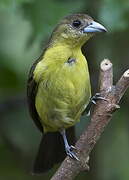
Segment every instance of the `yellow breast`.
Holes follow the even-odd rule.
[[[39,62],[34,72],[34,78],[39,85],[35,103],[37,111],[41,119],[41,123],[42,123],[45,131],[56,131],[62,128],[66,128],[71,126],[75,124],[79,120],[85,105],[88,104],[91,95],[89,75],[87,63],[84,56],[83,56],[80,48],[75,48],[71,49],[66,46],[59,46],[48,49],[45,54],[42,61]]]

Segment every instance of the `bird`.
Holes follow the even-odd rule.
[[[62,161],[67,155],[76,160],[80,159],[77,157],[75,148],[73,145],[75,142],[75,132],[74,125],[79,122],[81,116],[90,102],[91,94],[91,88],[89,72],[86,58],[82,53],[81,49],[84,44],[93,36],[98,33],[105,32],[107,31],[105,27],[99,23],[93,20],[93,18],[86,14],[79,13],[66,16],[57,24],[52,33],[47,44],[39,58],[34,62],[30,69],[27,82],[27,99],[29,111],[32,118],[37,127],[41,133],[42,136],[37,155],[33,166],[32,173],[35,174],[41,174],[48,171],[50,169],[56,164]]]

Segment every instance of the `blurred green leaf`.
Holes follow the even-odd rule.
[[[11,7],[9,6],[13,7],[17,4],[20,4],[26,2],[31,2],[34,0],[0,0],[0,5],[2,8]]]
[[[103,0],[99,13],[99,17],[104,23],[112,32],[115,31],[123,31],[127,28],[129,27],[129,21],[127,20],[129,16],[129,1],[125,0],[124,1],[122,0]]]

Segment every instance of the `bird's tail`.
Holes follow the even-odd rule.
[[[63,161],[66,156],[63,139],[59,132],[54,132],[52,133],[47,133],[43,135],[39,148],[36,159],[34,163],[33,169],[32,172],[34,174],[40,174],[45,172],[52,168],[54,165],[55,164],[60,162]],[[75,142],[75,132],[74,127],[72,127],[66,130],[66,134],[68,138],[69,143],[73,145]]]

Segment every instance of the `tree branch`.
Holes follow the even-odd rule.
[[[95,106],[93,113],[91,117],[91,121],[88,127],[77,142],[75,146],[77,148],[76,153],[80,161],[75,160],[68,157],[64,160],[60,167],[55,174],[51,179],[52,180],[71,180],[75,178],[73,177],[76,177],[78,173],[85,170],[89,170],[88,164],[89,156],[89,155],[91,151],[94,147],[100,136],[111,119],[113,112],[114,112],[119,108],[120,108],[118,104],[120,100],[129,86],[129,70],[126,71],[122,76],[115,86],[113,86],[113,81],[112,64],[109,60],[105,59],[106,60],[103,60],[100,66],[100,71],[99,84],[100,82],[99,88],[101,95],[107,99],[108,100],[99,100]]]

